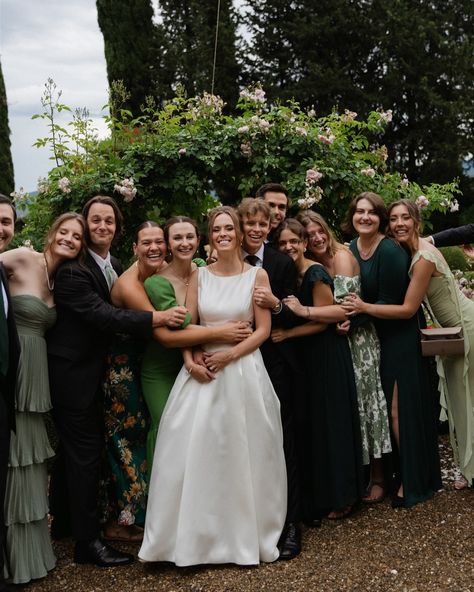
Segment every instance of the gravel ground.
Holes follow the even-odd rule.
[[[454,473],[447,437],[441,437],[440,444],[445,489],[437,494],[434,499],[408,510],[392,510],[389,501],[370,507],[365,507],[346,520],[332,522],[325,520],[321,529],[304,529],[303,534],[303,552],[294,561],[265,564],[252,568],[231,566],[217,567],[177,568],[168,564],[143,565],[137,562],[123,568],[107,569],[76,565],[71,561],[73,544],[71,540],[55,544],[58,561],[57,567],[46,579],[24,586],[16,586],[15,590],[29,592],[151,592],[244,592],[248,591],[289,592],[311,591],[326,592],[474,592],[474,490],[454,491],[452,484]],[[120,545],[121,549],[136,553],[138,546]]]

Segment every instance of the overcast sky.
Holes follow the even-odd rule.
[[[87,107],[103,131],[104,127],[100,119],[102,106],[107,102],[107,85],[103,38],[97,23],[96,5],[95,0],[0,0],[0,55],[7,93],[16,189],[21,186],[28,191],[36,190],[38,176],[45,176],[52,166],[47,148],[38,149],[31,146],[37,137],[48,135],[43,120],[31,120],[31,115],[41,112],[41,98],[46,80],[51,76],[63,93],[61,100],[71,107]]]

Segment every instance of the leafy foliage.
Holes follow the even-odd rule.
[[[337,231],[351,199],[361,191],[370,190],[379,193],[387,203],[403,197],[422,200],[426,220],[435,211],[447,211],[455,201],[456,183],[421,186],[387,170],[387,150],[375,142],[390,121],[390,113],[372,112],[365,122],[349,111],[339,114],[335,111],[324,117],[317,117],[313,111],[304,109],[296,102],[267,104],[264,91],[258,86],[242,91],[236,107],[238,115],[223,114],[223,101],[217,96],[207,94],[189,99],[179,95],[159,110],[150,101],[139,117],[131,120],[123,112],[118,120],[109,116],[110,138],[98,141],[86,114],[73,116],[69,125],[59,129],[55,122],[55,111],[65,108],[51,80],[45,87],[42,116],[49,122],[50,136],[39,140],[39,146],[50,145],[55,165],[41,185],[38,197],[32,206],[23,235],[38,240],[53,217],[66,210],[80,210],[87,199],[99,193],[115,195],[123,211],[128,232],[119,246],[119,251],[127,257],[132,242],[131,229],[146,219],[161,221],[175,214],[186,214],[201,220],[218,199],[226,203],[234,203],[246,196],[253,195],[261,184],[271,181],[280,182],[287,186],[295,207],[312,207],[320,211]]]

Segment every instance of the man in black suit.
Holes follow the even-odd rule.
[[[15,387],[20,347],[13,316],[13,312],[9,294],[7,276],[3,266],[0,262],[0,592],[4,592],[8,590],[3,578],[4,562],[4,549],[6,532],[4,514],[4,505],[10,441],[10,431],[15,428]],[[10,200],[0,193],[0,253],[6,248],[13,238],[16,213]]]
[[[452,228],[439,232],[427,237],[428,240],[437,247],[443,247],[463,245],[467,245],[474,242],[474,224],[472,223],[456,228]]]
[[[269,243],[273,243],[273,237],[277,228],[283,221],[286,218],[290,204],[287,190],[281,184],[270,182],[272,183],[267,183],[258,188],[255,195],[256,197],[264,200],[270,208],[271,213],[270,230],[268,238]]]
[[[296,425],[295,410],[300,372],[297,356],[291,343],[284,341],[276,344],[269,338],[260,347],[264,363],[280,402],[283,430],[284,446],[288,483],[288,502],[286,524],[280,542],[280,559],[291,559],[299,554],[301,546],[299,524],[301,518],[299,462],[296,440]],[[238,209],[243,235],[242,249],[244,257],[250,264],[262,267],[268,273],[271,289],[255,288],[254,299],[257,305],[272,310],[272,327],[291,327],[298,322],[289,308],[282,303],[282,299],[296,292],[297,269],[289,256],[270,247],[265,241],[270,230],[271,211],[269,206],[261,199],[248,198],[243,200]]]
[[[129,563],[134,557],[111,548],[99,538],[98,497],[101,452],[103,448],[101,394],[105,357],[111,337],[116,332],[123,332],[142,338],[152,338],[152,328],[166,324],[174,328],[183,321],[186,311],[185,307],[177,307],[164,313],[116,309],[110,302],[110,289],[121,270],[119,262],[109,254],[113,238],[121,232],[122,216],[115,201],[107,196],[96,196],[87,202],[82,212],[86,220],[88,252],[85,262],[75,261],[67,262],[58,269],[55,280],[55,298],[57,313],[57,322],[47,335],[50,381],[54,417],[60,442],[63,468],[65,475],[68,506],[67,510],[71,521],[72,534],[76,542],[74,557],[75,563],[91,563],[101,566],[112,566]],[[57,490],[61,490],[61,469],[52,478],[52,500],[58,500]],[[59,517],[52,506],[55,515],[53,524],[60,533],[62,523],[54,524]]]

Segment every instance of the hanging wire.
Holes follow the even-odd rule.
[[[215,34],[214,53],[213,62],[212,76],[211,89],[211,93],[213,96],[214,92],[215,73],[216,67],[217,52],[218,38],[219,30],[220,10],[221,0],[218,0],[217,11],[216,27]]]

